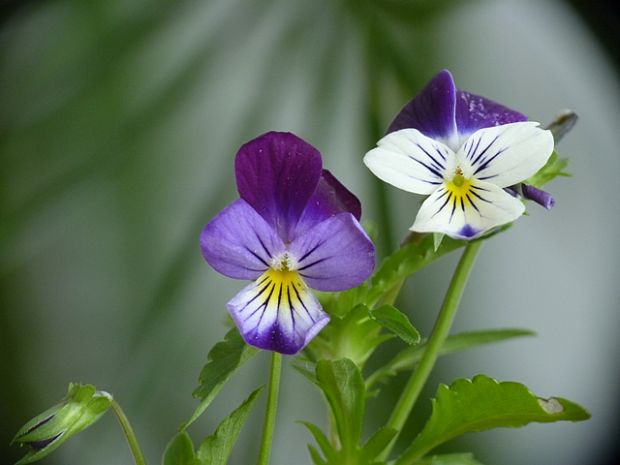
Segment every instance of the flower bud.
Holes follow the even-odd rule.
[[[521,186],[521,190],[522,194],[525,199],[531,200],[537,203],[543,207],[548,210],[552,208],[555,204],[555,199],[547,192],[530,185],[524,184],[524,182]]]
[[[19,430],[12,442],[29,448],[28,453],[15,465],[21,465],[31,463],[46,456],[71,437],[97,421],[107,410],[111,406],[112,396],[104,391],[97,391],[94,386],[70,383],[66,397],[60,403],[32,419]]]

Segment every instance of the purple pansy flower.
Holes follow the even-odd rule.
[[[200,241],[203,256],[214,269],[228,277],[254,281],[228,302],[227,307],[245,341],[253,346],[286,354],[293,354],[301,350],[328,323],[329,318],[309,288],[324,291],[339,291],[357,286],[369,277],[374,268],[375,247],[359,223],[361,211],[359,200],[322,166],[321,155],[316,149],[291,133],[269,132],[243,145],[235,157],[237,187],[241,198],[229,205],[204,227]]]
[[[545,192],[531,187],[521,188],[520,183],[534,174],[543,167],[553,151],[554,140],[551,132],[540,128],[539,123],[528,121],[526,116],[485,98],[457,89],[449,71],[443,70],[435,76],[411,102],[404,107],[389,127],[387,135],[378,142],[377,147],[366,154],[363,161],[377,177],[403,190],[429,196],[422,205],[411,230],[419,232],[440,232],[457,239],[473,239],[496,227],[513,221],[523,214],[525,205],[511,194],[523,195],[550,209],[554,200]]]

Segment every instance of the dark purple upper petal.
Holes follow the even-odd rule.
[[[483,128],[507,124],[517,122],[527,121],[528,117],[486,98],[463,91],[457,89],[456,95],[455,118],[458,133],[461,135],[468,135],[478,130]]]
[[[303,235],[295,239],[290,246],[289,251],[297,261],[296,270],[310,287],[322,291],[338,291],[348,289],[359,285],[371,275],[375,264],[375,247],[356,219],[349,213],[341,213],[326,220],[316,226]]]
[[[455,119],[456,88],[452,76],[449,71],[443,70],[436,75],[431,80],[421,92],[401,110],[389,127],[387,134],[402,129],[413,128],[418,130],[427,136],[436,139],[449,139],[457,130]]]
[[[218,272],[232,278],[253,280],[259,277],[264,271],[268,269],[273,256],[282,253],[284,245],[274,230],[246,201],[239,199],[228,206],[207,224],[203,230],[200,239],[201,250],[204,258]]]
[[[254,208],[278,233],[284,242],[288,242],[292,239],[291,234],[316,188],[322,173],[322,163],[320,153],[313,147],[298,137],[290,133],[276,132],[268,132],[242,146],[236,156],[235,163],[237,186],[240,196]]]
[[[347,212],[351,213],[358,221],[361,217],[361,204],[357,197],[351,192],[335,177],[327,170],[323,170],[322,175],[315,191],[309,200],[300,220],[295,229],[294,237],[304,234],[308,230],[330,217],[340,213]]]
[[[413,128],[434,139],[457,140],[474,132],[478,129],[528,120],[526,116],[486,98],[457,89],[452,76],[448,70],[442,70],[435,76],[417,96],[402,109],[388,129],[387,133],[407,128]]]

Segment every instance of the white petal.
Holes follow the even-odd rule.
[[[401,189],[410,192],[427,195],[433,192],[443,181],[443,176],[447,161],[454,157],[454,152],[442,143],[425,136],[416,129],[403,129],[389,134],[378,142],[378,147],[368,152],[364,158],[364,163],[380,179]]]
[[[330,317],[321,309],[323,308],[296,271],[279,271],[270,269],[257,280],[238,293],[227,305],[228,309],[245,341],[249,344],[261,348],[287,354],[298,353],[328,322]]]
[[[457,158],[465,158],[472,165],[474,177],[482,181],[486,181],[501,187],[507,187],[523,181],[531,176],[544,166],[553,151],[554,143],[551,132],[538,127],[539,123],[527,121],[481,129],[472,134],[459,150]]]
[[[422,204],[411,230],[418,232],[438,232],[446,234],[455,239],[474,239],[495,227],[509,223],[520,217],[525,210],[523,203],[495,185],[480,181],[475,181],[470,185],[466,185],[462,190],[443,186],[434,193]]]

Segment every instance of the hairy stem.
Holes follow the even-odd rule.
[[[147,465],[137,439],[129,421],[124,412],[116,400],[112,400],[111,405],[126,438],[136,465]]]
[[[263,429],[263,434],[259,456],[258,465],[268,465],[271,453],[272,442],[275,426],[278,398],[281,371],[282,357],[281,353],[273,352],[268,391],[267,405]]]
[[[467,245],[454,273],[439,314],[426,346],[424,353],[417,368],[412,374],[389,418],[386,426],[400,432],[416,402],[434,366],[443,345],[449,333],[461,299],[463,291],[468,279],[482,241],[474,241]],[[396,441],[397,435],[382,454],[380,459],[385,459],[389,454]]]

